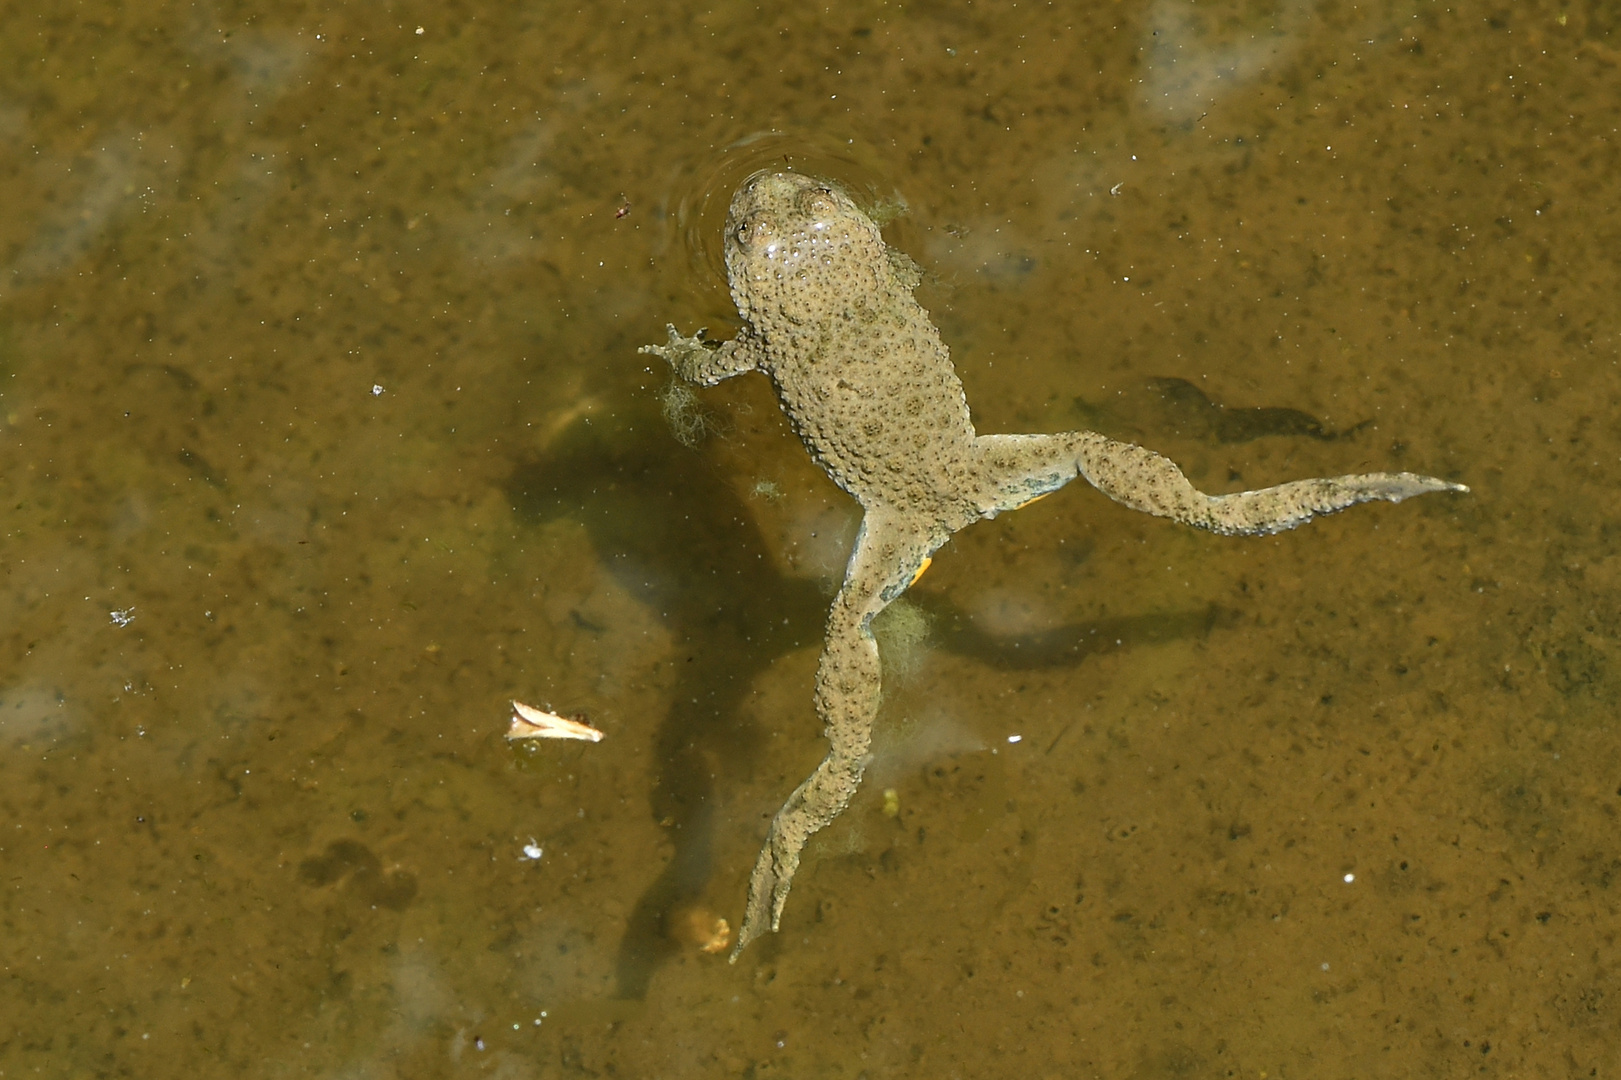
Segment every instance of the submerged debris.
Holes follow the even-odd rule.
[[[671,937],[706,954],[713,954],[725,951],[732,943],[732,932],[728,921],[704,906],[691,906],[678,909],[671,915],[666,928]]]
[[[512,740],[535,738],[568,739],[598,742],[605,736],[603,732],[577,719],[568,718],[521,703],[514,700],[512,704],[514,712],[506,738]]]

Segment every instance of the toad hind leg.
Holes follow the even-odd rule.
[[[868,761],[872,727],[879,705],[881,681],[879,652],[871,631],[871,620],[913,581],[925,559],[944,537],[935,540],[907,529],[880,508],[866,514],[839,593],[832,606],[816,678],[816,707],[831,747],[825,758],[776,813],[751,875],[745,916],[730,958],[733,962],[748,944],[767,930],[776,931],[802,851],[810,837],[842,812],[857,789]]]
[[[979,500],[987,517],[1020,506],[1069,482],[1078,474],[1110,498],[1131,508],[1225,535],[1265,535],[1294,528],[1318,516],[1372,500],[1399,502],[1412,496],[1439,491],[1468,492],[1467,486],[1413,473],[1373,473],[1301,480],[1262,489],[1214,496],[1196,490],[1171,460],[1139,446],[1114,440],[1093,432],[1081,431],[1050,435],[995,435],[978,437],[987,488]]]

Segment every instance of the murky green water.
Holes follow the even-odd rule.
[[[0,1075],[17,1076],[1173,1077],[1611,1076],[1618,1065],[1621,768],[1621,420],[1621,16],[1614,4],[1192,3],[637,6],[108,4],[8,7],[0,40],[0,898]],[[657,413],[664,378],[634,347],[732,316],[707,248],[740,173],[786,159],[910,208],[888,231],[930,274],[919,296],[941,323],[983,432],[1097,427],[1163,450],[1219,491],[1320,474],[1403,467],[1465,481],[1473,495],[1357,509],[1276,539],[1224,540],[1130,513],[1081,486],[959,536],[913,593],[930,635],[894,660],[878,755],[858,803],[814,846],[777,934],[731,965],[697,946],[719,917],[736,922],[765,819],[822,753],[809,693],[824,609],[855,525],[853,506],[808,464],[759,378],[704,395],[716,434],[686,450]],[[502,738],[511,697],[588,715],[605,741],[512,748]]]

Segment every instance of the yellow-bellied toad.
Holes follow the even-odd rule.
[[[1372,499],[1396,502],[1425,492],[1469,490],[1460,484],[1410,473],[1378,473],[1303,480],[1255,491],[1209,496],[1194,489],[1174,464],[1154,452],[1088,431],[1021,435],[976,435],[960,382],[932,320],[911,294],[920,277],[912,261],[886,247],[875,224],[834,184],[801,174],[757,173],[744,182],[732,200],[725,229],[725,259],[731,293],[745,325],[739,336],[717,347],[669,328],[669,343],[640,350],[664,357],[680,378],[704,386],[755,369],[770,375],[793,426],[814,458],[865,509],[862,526],[830,616],[816,680],[816,704],[831,750],[776,814],[752,874],[746,913],[732,957],[778,920],[807,839],[843,811],[861,781],[880,695],[880,660],[870,627],[873,618],[917,578],[933,553],[957,530],[1045,495],[1078,476],[1126,506],[1223,534],[1265,534],[1293,528],[1319,515]]]

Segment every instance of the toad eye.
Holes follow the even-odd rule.
[[[749,219],[738,224],[734,236],[734,242],[741,248],[748,248],[764,235],[765,230],[762,223],[754,219]]]
[[[802,208],[807,217],[814,219],[821,218],[834,212],[837,207],[831,189],[825,188],[806,190],[802,203]]]
[[[731,236],[731,241],[738,251],[751,255],[762,253],[771,254],[776,249],[778,237],[770,219],[763,214],[745,220],[737,224]]]

